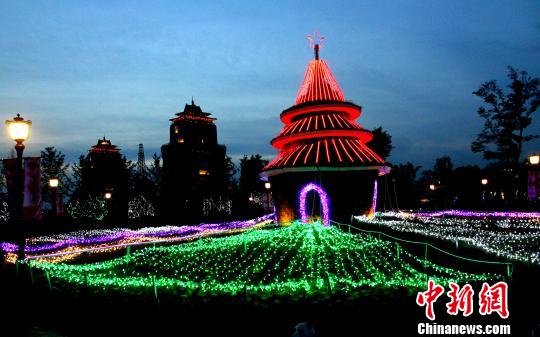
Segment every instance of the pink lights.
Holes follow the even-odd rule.
[[[313,183],[308,183],[300,190],[299,197],[299,211],[302,223],[308,223],[310,217],[309,216],[306,209],[307,203],[306,199],[309,192],[314,191],[318,193],[320,199],[321,205],[322,217],[322,221],[325,226],[328,226],[330,221],[329,212],[330,214],[329,205],[329,200],[326,192],[320,186]]]

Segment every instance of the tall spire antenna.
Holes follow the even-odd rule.
[[[140,142],[138,152],[137,169],[137,173],[141,174],[139,175],[144,175],[146,171],[146,167],[144,150],[142,142],[141,144]]]
[[[325,37],[324,36],[320,36],[319,37],[318,32],[314,32],[313,35],[308,35],[307,38],[310,42],[310,47],[314,49],[315,59],[318,60],[319,58],[319,49],[323,46],[322,44]]]

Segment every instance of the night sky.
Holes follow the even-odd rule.
[[[375,1],[371,2],[309,1],[230,1],[150,2],[106,1],[22,1],[0,0],[0,111],[4,120],[18,112],[33,121],[32,138],[27,143],[27,155],[36,155],[46,146],[56,146],[72,162],[105,135],[131,159],[136,159],[137,144],[143,142],[148,158],[168,140],[169,119],[194,97],[195,103],[217,118],[219,142],[228,146],[228,154],[236,158],[244,154],[260,153],[270,158],[276,153],[268,143],[282,128],[278,113],[292,105],[307,65],[313,54],[305,37],[316,30],[326,37],[321,56],[330,66],[346,97],[364,108],[359,123],[370,129],[381,125],[391,133],[395,147],[389,161],[396,163],[411,161],[426,168],[431,167],[435,158],[448,154],[458,164],[483,164],[480,154],[470,152],[470,144],[483,124],[476,111],[482,100],[471,94],[483,82],[494,78],[505,84],[508,64],[540,77],[540,1]],[[0,155],[8,156],[12,145],[4,132],[4,140],[0,144]],[[524,155],[540,148],[538,140],[525,147]],[[529,131],[540,133],[540,115]]]

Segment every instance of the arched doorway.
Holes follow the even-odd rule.
[[[329,199],[327,194],[325,190],[321,187],[313,183],[308,183],[300,189],[299,196],[299,212],[302,223],[307,223],[309,220],[309,216],[307,210],[307,201],[306,199],[309,192],[313,191],[317,193],[320,199],[322,215],[322,220],[324,225],[328,226],[330,221],[329,216]]]

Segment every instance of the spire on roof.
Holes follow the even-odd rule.
[[[316,60],[319,60],[319,49],[322,48],[322,43],[324,39],[324,36],[319,36],[317,32],[314,32],[313,37],[312,35],[308,35],[307,38],[310,42],[310,47],[314,49],[315,57]]]
[[[308,35],[308,39],[310,42],[310,46],[314,49],[315,59],[310,61],[302,84],[297,95],[295,103],[296,105],[313,101],[345,101],[343,93],[326,62],[319,59],[319,48],[322,47],[323,36],[319,36],[317,32],[312,35],[314,36]]]

